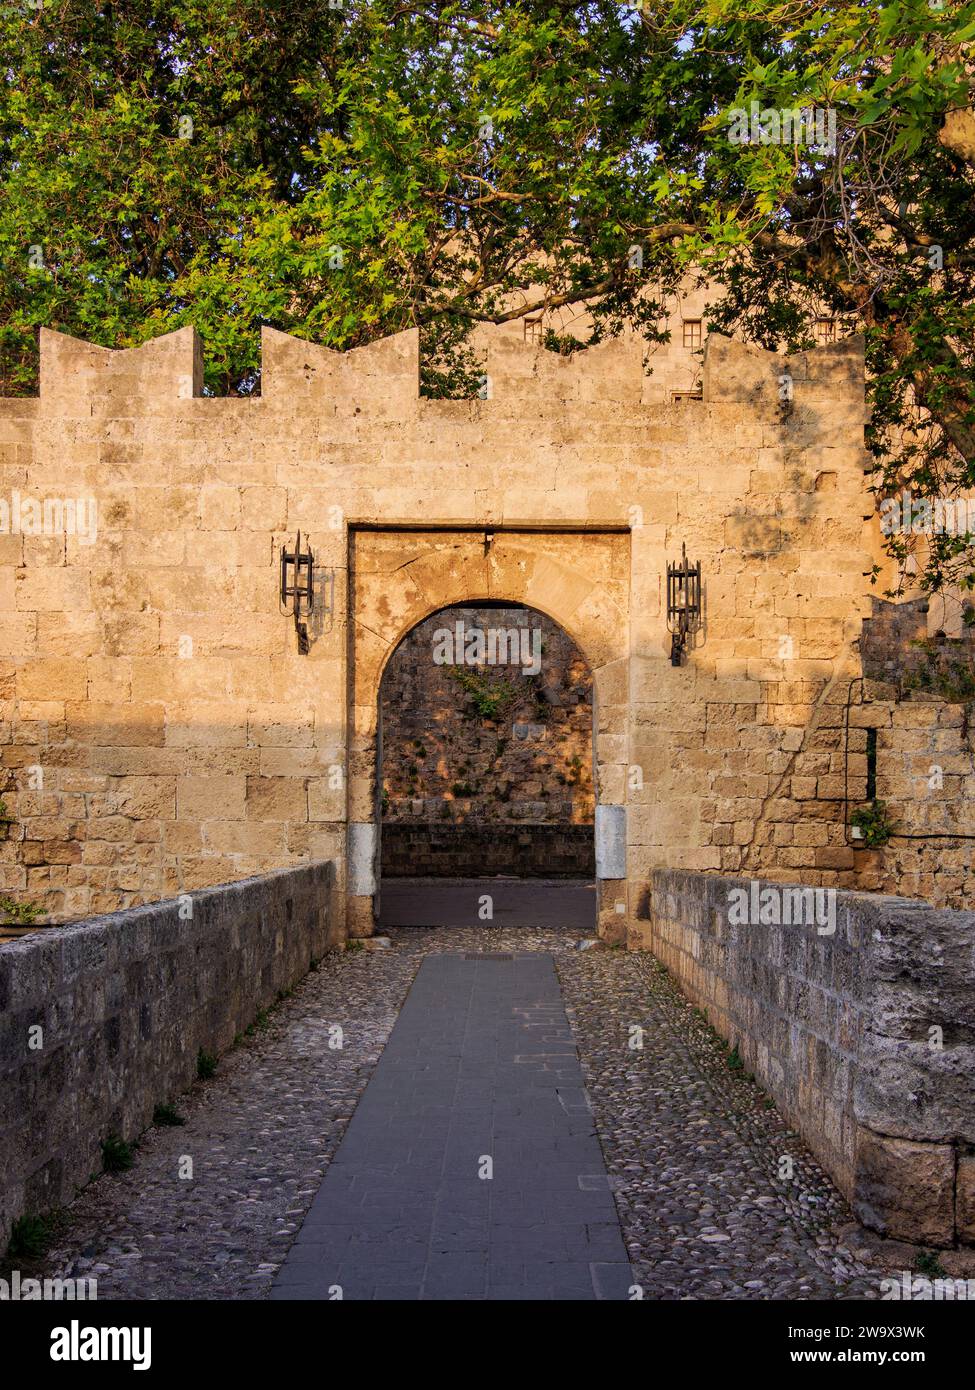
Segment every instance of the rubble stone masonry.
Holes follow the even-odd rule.
[[[574,641],[545,615],[527,608],[471,607],[442,610],[411,631],[389,661],[382,681],[382,873],[470,877],[481,873],[592,876],[594,793],[592,778],[593,721],[591,672]],[[481,665],[472,663],[483,640],[488,656]]]

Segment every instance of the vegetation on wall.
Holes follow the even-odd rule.
[[[531,647],[544,654],[544,665],[537,673],[517,662],[447,665],[431,660],[431,645],[445,620],[443,611],[425,620],[409,633],[385,669],[381,699],[382,739],[382,814],[387,821],[455,818],[457,822],[538,820],[588,823],[593,817],[592,741],[592,679],[584,658],[569,636],[541,614],[486,606],[448,610],[470,630],[497,631],[503,623],[527,635],[532,628]]]
[[[517,686],[505,677],[463,667],[449,667],[446,674],[459,685],[468,697],[472,714],[479,719],[497,721],[504,718],[506,712],[521,694]]]
[[[42,916],[42,909],[34,903],[17,899],[5,893],[0,893],[0,926],[31,926]],[[13,818],[9,813],[6,802],[0,797],[0,839],[5,839],[13,822]]]
[[[861,831],[859,841],[866,848],[883,848],[895,832],[895,824],[891,819],[885,802],[875,799],[871,803],[854,811],[850,818],[850,824]]]
[[[903,693],[915,692],[934,695],[950,703],[965,703],[975,699],[975,668],[972,663],[970,642],[926,639],[912,642],[911,646],[919,655],[919,659],[911,664],[900,682]]]

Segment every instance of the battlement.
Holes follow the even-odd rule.
[[[40,400],[45,411],[68,415],[96,413],[100,415],[130,414],[130,401],[137,397],[145,410],[152,412],[168,410],[174,399],[187,399],[202,395],[203,379],[202,345],[194,327],[187,327],[161,336],[133,349],[112,350],[42,327],[40,334]]]
[[[45,328],[40,333],[40,401],[42,414],[117,416],[131,415],[136,401],[140,415],[169,411],[174,403],[203,395],[202,345],[194,328],[188,326],[131,349],[112,350]],[[564,356],[525,340],[521,324],[478,325],[472,341],[484,365],[485,384],[483,408],[487,415],[536,414],[554,406],[635,411],[646,404],[645,343],[630,334]],[[419,333],[413,328],[342,353],[265,326],[262,332],[261,400],[269,407],[302,405],[315,412],[353,414],[401,420],[416,416],[420,395]],[[706,342],[701,393],[706,404],[744,406],[766,418],[776,413],[783,401],[781,377],[787,371],[792,389],[807,401],[840,401],[855,412],[862,409],[864,390],[863,338],[855,337],[790,358],[713,333]]]

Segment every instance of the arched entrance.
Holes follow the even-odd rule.
[[[522,605],[490,600],[438,610],[413,628],[393,651],[380,680],[378,734],[379,923],[381,927],[562,924],[589,934],[595,927],[593,678],[587,661],[572,638],[542,611]]]
[[[501,602],[539,611],[565,631],[583,655],[592,676],[596,716],[594,745],[595,851],[600,934],[622,940],[626,929],[628,892],[626,878],[626,777],[628,750],[630,537],[627,528],[600,531],[393,527],[358,527],[349,530],[349,672],[346,901],[347,926],[352,935],[370,935],[374,929],[381,868],[378,823],[380,804],[379,694],[383,673],[404,636],[433,614],[452,606]]]

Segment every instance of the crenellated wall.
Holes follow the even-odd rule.
[[[115,353],[42,329],[40,397],[0,401],[0,497],[51,499],[95,499],[98,537],[19,530],[0,535],[0,745],[10,826],[0,849],[2,891],[41,902],[58,919],[108,911],[289,864],[336,858],[352,931],[370,931],[376,848],[376,714],[384,662],[408,629],[443,604],[500,599],[537,606],[570,632],[592,668],[596,695],[596,825],[604,933],[643,941],[639,888],[654,867],[671,865],[855,886],[861,860],[846,838],[846,803],[864,795],[863,729],[846,738],[848,687],[861,673],[857,645],[879,539],[865,473],[862,343],[854,338],[789,360],[715,336],[708,341],[701,400],[657,404],[643,374],[640,342],[617,340],[563,359],[526,344],[521,327],[483,330],[488,399],[446,402],[419,397],[418,337],[412,330],[343,355],[266,329],[260,397],[222,400],[200,396],[200,346],[191,328]],[[704,565],[705,623],[682,669],[671,667],[663,601],[665,568],[683,544]],[[278,605],[278,554],[299,529],[311,538],[320,572],[307,656]]]

